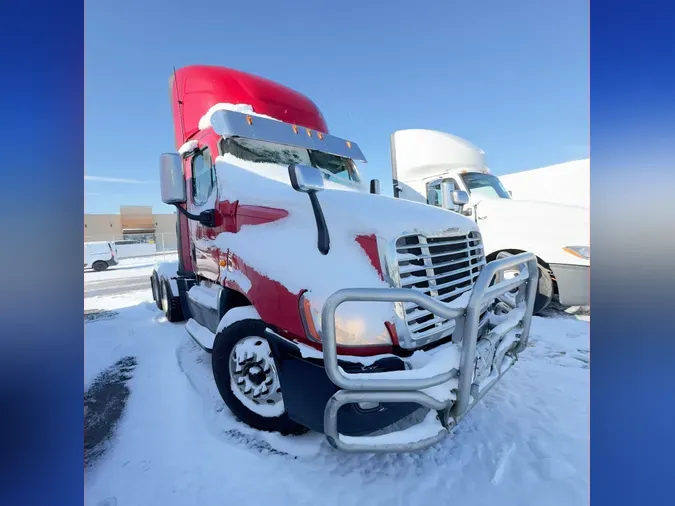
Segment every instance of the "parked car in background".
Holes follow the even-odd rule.
[[[107,268],[118,264],[118,256],[116,247],[114,242],[110,241],[101,241],[97,242],[84,242],[84,269],[90,268],[96,271],[102,271],[107,269]]]

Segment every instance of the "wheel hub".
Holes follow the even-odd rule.
[[[247,337],[238,342],[234,347],[230,355],[230,375],[233,385],[248,399],[257,404],[265,405],[275,405],[282,401],[279,378],[269,345],[265,339],[258,337]]]

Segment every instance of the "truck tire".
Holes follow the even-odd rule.
[[[163,310],[162,305],[158,277],[156,272],[153,272],[151,279],[151,287],[152,291],[153,299],[158,309]]]
[[[107,262],[99,260],[100,261],[95,261],[92,266],[93,270],[98,272],[106,270],[109,266],[108,266]]]
[[[215,381],[220,394],[227,406],[238,419],[255,429],[289,435],[305,433],[308,429],[290,419],[284,408],[280,381],[276,362],[265,335],[266,324],[259,320],[243,320],[234,323],[217,334],[212,349],[212,366]]]
[[[180,302],[180,298],[173,296],[170,286],[169,281],[165,280],[161,284],[161,303],[162,309],[166,317],[169,322],[179,322],[184,321],[184,318]]]
[[[552,301],[554,293],[553,281],[549,272],[545,267],[538,265],[539,270],[537,291],[534,303],[533,314],[538,314],[545,310]]]

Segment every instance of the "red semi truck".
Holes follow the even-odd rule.
[[[225,403],[240,420],[257,429],[295,435],[310,429],[324,433],[332,446],[347,451],[412,451],[438,442],[510,368],[527,344],[537,279],[536,257],[527,252],[486,264],[481,237],[473,220],[447,210],[381,195],[378,180],[366,182],[355,161],[366,161],[357,143],[331,135],[319,108],[305,96],[272,81],[231,69],[209,66],[189,66],[173,72],[169,84],[177,152],[160,155],[161,198],[178,209],[179,262],[158,265],[151,278],[154,300],[170,322],[186,321],[185,330],[212,358],[213,377]],[[469,199],[463,191],[448,196],[460,205]],[[426,416],[407,416],[426,408]],[[511,305],[500,302],[507,295]]]

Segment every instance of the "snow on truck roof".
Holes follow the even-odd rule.
[[[446,133],[438,131],[421,129],[409,129],[394,132],[391,136],[391,158],[395,179],[402,181],[418,180],[437,175],[441,172],[454,169],[471,169],[482,170],[486,168],[484,151],[462,138]]]
[[[218,104],[248,104],[257,114],[268,116],[282,121],[318,131],[328,134],[328,127],[320,110],[309,98],[294,90],[280,84],[258,76],[240,71],[223,67],[203,65],[191,65],[179,69],[169,78],[169,94],[173,113],[176,150],[200,130],[199,123],[202,118],[210,109]]]

